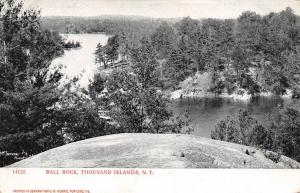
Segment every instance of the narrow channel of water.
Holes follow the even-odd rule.
[[[101,42],[102,46],[106,44],[109,36],[104,34],[62,34],[62,36],[69,40],[79,41],[82,47],[80,48],[65,50],[65,54],[61,57],[54,59],[51,65],[55,66],[61,64],[62,64],[66,67],[62,70],[66,77],[64,78],[72,78],[75,76],[81,75],[79,83],[82,87],[86,87],[89,83],[89,80],[92,79],[97,67],[95,64],[95,57],[94,53],[96,49],[97,44]]]

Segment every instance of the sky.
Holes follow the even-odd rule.
[[[300,15],[300,0],[24,0],[25,6],[27,8],[42,9],[42,16],[87,16],[110,15],[132,15],[159,18],[172,18],[189,16],[193,18],[237,18],[243,11],[250,10],[263,15],[267,14],[270,12],[278,12],[290,6],[296,14]]]

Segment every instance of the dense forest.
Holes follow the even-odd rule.
[[[0,164],[5,165],[52,148],[76,141],[97,136],[127,132],[170,133],[191,132],[193,128],[189,128],[189,118],[187,114],[175,115],[168,107],[169,99],[165,93],[179,88],[180,83],[191,77],[209,74],[209,85],[205,92],[210,92],[216,95],[233,93],[254,95],[264,92],[270,92],[276,95],[282,95],[290,91],[295,98],[299,96],[300,60],[299,56],[300,34],[300,21],[290,8],[263,16],[249,11],[243,13],[236,19],[206,19],[196,20],[188,17],[181,19],[152,19],[140,17],[107,16],[86,18],[66,17],[40,17],[39,11],[23,10],[23,4],[10,0],[0,4],[0,115]],[[229,118],[219,123],[212,133],[212,138],[259,147],[287,155],[299,161],[300,138],[299,131],[300,114],[296,109],[282,108],[274,118],[268,129],[258,123],[246,112],[241,111],[237,118]],[[95,61],[100,67],[87,89],[79,87],[77,77],[62,84],[62,66],[58,66],[55,70],[50,69],[51,60],[64,54],[64,48],[80,47],[79,43],[65,42],[58,33],[105,33],[111,36],[106,45],[98,44],[95,53]]]

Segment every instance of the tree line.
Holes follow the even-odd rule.
[[[56,31],[60,33],[64,33],[66,34],[71,33],[75,34],[82,33],[105,33],[110,35],[119,33],[124,32],[129,39],[133,42],[138,42],[142,37],[147,36],[153,32],[157,28],[160,23],[161,19],[154,19],[145,17],[133,16],[125,16],[103,15],[105,16],[83,17],[68,17],[60,16],[44,17],[41,18],[41,24],[43,28]]]

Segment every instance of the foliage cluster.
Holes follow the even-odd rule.
[[[174,119],[172,112],[167,108],[168,100],[160,90],[159,87],[159,75],[158,68],[159,66],[154,47],[149,39],[145,38],[140,41],[140,44],[130,49],[130,68],[124,69],[117,69],[112,72],[105,82],[101,81],[97,84],[93,85],[104,85],[107,90],[104,96],[102,92],[98,92],[98,96],[103,100],[100,100],[104,109],[109,117],[111,117],[119,132],[139,132],[160,133],[173,132],[178,133],[182,131],[182,127],[187,126],[189,121],[187,117],[180,116]],[[107,105],[103,105],[103,101],[105,101]],[[95,79],[96,81],[100,78],[98,73],[99,78]]]
[[[225,120],[220,121],[215,127],[215,128],[211,133],[211,138],[216,139],[251,146],[257,147],[262,149],[274,151],[274,152],[285,155],[294,159],[300,162],[300,112],[292,108],[283,108],[273,113],[272,118],[270,121],[270,126],[264,126],[252,117],[249,112],[242,110],[239,111],[238,116],[233,118],[229,117]]]

